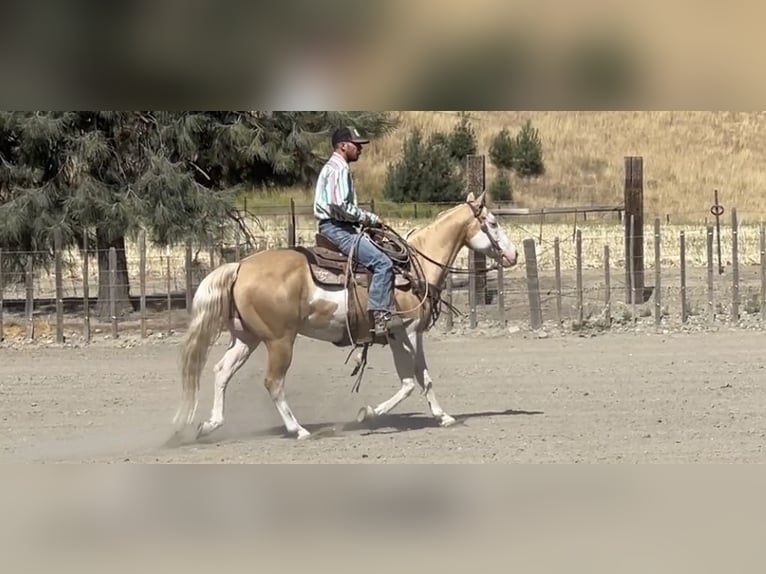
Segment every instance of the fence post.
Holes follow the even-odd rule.
[[[294,200],[291,196],[290,201],[290,210],[287,228],[287,236],[286,238],[288,247],[295,247],[296,243],[296,227],[295,204]]]
[[[0,342],[4,341],[4,316],[3,318],[4,310],[4,288],[3,265],[3,251],[0,247]]]
[[[739,321],[739,304],[740,300],[739,293],[739,269],[738,246],[738,221],[736,208],[732,208],[731,218],[732,216],[732,301],[731,314],[730,321],[735,324]]]
[[[63,316],[63,290],[62,237],[60,229],[54,229],[54,259],[55,281],[55,289],[56,327],[56,343],[64,343]]]
[[[117,339],[118,335],[116,309],[116,270],[117,264],[116,249],[113,247],[109,247],[109,297],[112,337]]]
[[[624,190],[625,220],[626,303],[631,303],[631,297],[633,293],[639,293],[642,301],[645,295],[644,285],[643,212],[643,158],[627,156],[625,160],[625,185]]]
[[[760,263],[761,279],[760,302],[760,313],[761,327],[766,321],[766,231],[763,224],[760,225]],[[2,296],[0,292],[0,325],[1,323],[2,306],[1,302]],[[2,284],[0,279],[0,289]]]
[[[187,239],[185,243],[185,305],[187,313],[191,313],[192,302],[193,298],[192,275],[192,243],[191,239]]]
[[[682,323],[686,323],[688,316],[688,314],[686,280],[686,254],[685,233],[682,229],[680,232],[680,272],[681,294],[681,317]]]
[[[34,319],[33,315],[34,309],[34,279],[33,254],[29,253],[27,257],[25,272],[25,282],[26,298],[25,311],[27,326],[26,338],[29,340],[34,340]]]
[[[530,308],[530,326],[534,331],[542,327],[542,319],[539,284],[538,270],[536,257],[535,240],[532,238],[525,238],[523,242],[525,257],[528,296]]]
[[[467,191],[478,197],[485,189],[485,157],[482,155],[467,155],[466,161]],[[477,304],[488,304],[486,284],[487,280],[486,273],[486,256],[479,253],[474,253],[473,264],[469,266],[471,273],[470,277],[474,280],[475,284]]]
[[[560,241],[558,237],[554,237],[554,269],[555,275],[554,279],[555,283],[557,319],[559,326],[563,323],[562,314],[562,296],[561,273],[560,248]]]
[[[581,231],[579,228],[576,232],[575,241],[576,263],[576,285],[577,305],[578,321],[581,326],[584,321],[583,283],[583,269],[582,246],[582,240]]]
[[[447,304],[446,317],[447,328],[452,331],[454,323],[453,310],[452,312],[453,295],[452,276],[450,272],[447,272],[445,279],[446,283],[446,300]]]
[[[605,325],[608,329],[612,324],[611,302],[611,291],[610,268],[610,252],[609,245],[604,245],[604,268],[605,290]]]
[[[82,260],[82,276],[83,298],[83,310],[84,314],[83,321],[83,336],[88,344],[91,340],[90,311],[89,282],[89,260],[88,234],[87,229],[83,229]]]
[[[661,226],[660,219],[656,217],[654,224],[654,238],[655,260],[655,285],[654,289],[655,311],[655,323],[656,327],[660,327],[662,316],[661,276]]]
[[[504,270],[501,263],[499,261],[497,272],[497,296],[499,320],[502,326],[506,325],[505,303],[504,296]]]
[[[707,226],[707,295],[708,320],[709,324],[713,324],[715,319],[714,306],[714,287],[713,283],[714,273],[713,242],[713,227],[710,225]]]
[[[170,255],[171,254],[170,245],[166,245],[166,277],[167,299],[168,329],[167,333],[169,334],[172,330],[172,298],[171,294],[172,290]],[[239,259],[239,241],[237,238],[237,259]]]
[[[472,250],[469,251],[468,260],[469,264],[468,267],[470,271],[468,283],[469,295],[469,324],[471,329],[476,328],[477,324],[477,284],[475,270],[475,252]]]
[[[141,337],[146,339],[147,333],[146,291],[146,237],[145,230],[141,230],[139,234],[139,279],[140,301],[140,323]]]

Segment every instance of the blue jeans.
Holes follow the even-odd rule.
[[[368,311],[378,310],[393,311],[393,295],[394,279],[393,264],[390,258],[381,250],[365,235],[358,242],[355,249],[355,258],[357,262],[371,270],[373,274],[370,282],[367,307]],[[360,233],[352,224],[328,220],[322,220],[319,224],[319,232],[333,242],[343,254],[348,255]]]

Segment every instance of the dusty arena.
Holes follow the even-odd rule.
[[[259,348],[229,386],[225,426],[199,443],[173,447],[167,444],[179,395],[179,335],[142,339],[127,335],[116,341],[97,337],[91,345],[65,347],[48,344],[8,345],[0,349],[0,454],[8,462],[182,462],[197,463],[468,462],[523,463],[766,462],[766,333],[722,327],[715,332],[675,332],[629,331],[594,334],[550,331],[543,339],[526,330],[461,329],[456,333],[433,332],[429,338],[427,351],[438,399],[459,424],[440,429],[428,415],[426,400],[416,391],[387,417],[361,428],[354,421],[360,407],[387,399],[399,386],[388,349],[374,347],[359,394],[352,393],[351,365],[343,364],[348,351],[299,337],[287,384],[287,399],[300,422],[315,435],[312,440],[298,441],[284,433],[279,417],[262,383],[264,350]],[[225,335],[213,348],[203,376],[199,418],[208,416],[212,395],[212,362],[221,356],[227,342]]]

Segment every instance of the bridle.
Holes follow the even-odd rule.
[[[480,228],[488,238],[493,251],[494,259],[501,259],[504,255],[504,251],[494,236],[489,230],[489,225],[487,215],[483,213],[485,207],[483,199],[477,209],[474,203],[470,202],[467,202],[471,208],[474,216],[480,222]]]

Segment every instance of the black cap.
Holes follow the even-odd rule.
[[[365,144],[369,143],[369,140],[362,137],[358,130],[354,127],[349,126],[336,129],[332,136],[332,143],[333,147],[342,142],[350,142],[358,144]]]

